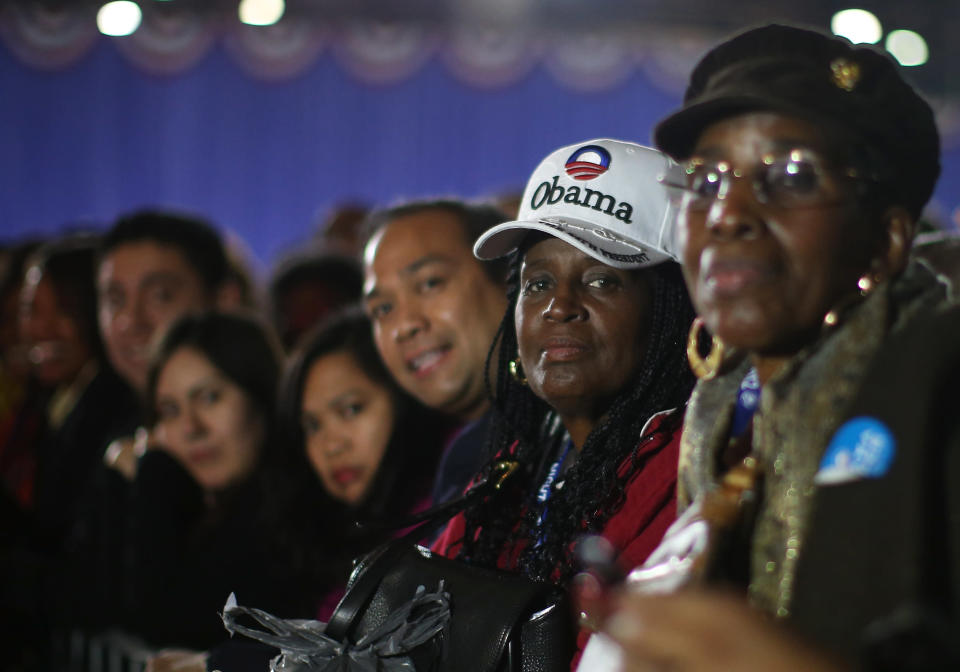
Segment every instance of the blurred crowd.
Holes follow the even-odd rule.
[[[386,532],[359,526],[427,505],[443,443],[458,426],[457,418],[428,409],[398,386],[377,355],[369,320],[359,307],[363,281],[358,248],[365,211],[352,205],[335,213],[319,238],[279,264],[263,289],[209,221],[179,213],[147,210],[123,215],[104,231],[77,231],[8,245],[4,250],[0,432],[0,475],[3,485],[3,637],[11,646],[9,669],[83,669],[91,657],[89,635],[117,631],[103,646],[145,653],[169,646],[208,649],[226,637],[217,612],[229,591],[284,614],[306,618],[327,615],[342,591],[352,558],[374,547]]]
[[[0,253],[0,668],[12,670],[266,670],[275,649],[229,638],[220,617],[227,595],[285,618],[328,620],[342,596],[353,560],[402,533],[411,516],[460,497],[506,457],[518,466],[501,493],[475,502],[421,542],[450,557],[570,588],[578,598],[578,635],[570,644],[571,670],[905,670],[956,669],[960,595],[960,432],[951,410],[960,351],[951,280],[960,272],[954,238],[935,231],[914,247],[939,169],[939,140],[930,109],[883,55],[808,31],[773,25],[721,44],[696,66],[684,104],[655,129],[656,149],[603,138],[553,151],[535,170],[521,199],[411,201],[380,209],[341,207],[296,254],[277,263],[264,287],[218,224],[181,212],[147,210],[121,214],[112,222],[4,245]],[[609,564],[630,575],[623,588],[576,554],[586,534],[606,539]]]

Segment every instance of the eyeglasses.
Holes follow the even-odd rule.
[[[683,207],[697,211],[708,210],[715,201],[726,199],[733,179],[746,178],[750,180],[754,196],[758,203],[784,209],[814,207],[837,204],[844,196],[839,183],[844,180],[866,179],[852,167],[839,168],[830,164],[812,150],[794,149],[781,154],[765,154],[754,171],[746,173],[725,161],[712,161],[700,158],[691,159],[685,167],[685,184],[674,184],[664,181],[665,186],[679,190],[684,194]]]

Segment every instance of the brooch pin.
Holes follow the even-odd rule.
[[[830,67],[832,75],[832,81],[838,87],[848,92],[853,90],[857,84],[860,78],[860,68],[858,64],[845,58],[837,58],[831,62]]]

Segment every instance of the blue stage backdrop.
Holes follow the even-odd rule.
[[[341,201],[359,200],[381,205],[407,198],[448,194],[473,198],[520,187],[540,158],[559,146],[599,136],[648,142],[654,122],[679,102],[679,93],[653,85],[639,69],[608,90],[588,94],[562,85],[540,62],[514,83],[500,87],[476,87],[459,80],[436,57],[397,83],[377,86],[363,83],[328,52],[291,80],[269,82],[246,74],[221,44],[215,45],[193,66],[175,75],[146,74],[120,53],[115,42],[100,38],[88,53],[64,69],[42,70],[25,64],[0,43],[0,238],[11,239],[34,233],[53,233],[76,221],[104,224],[123,212],[146,206],[166,206],[199,213],[241,236],[261,263],[268,263],[309,235],[318,215]],[[954,150],[944,155],[944,174],[936,195],[940,211],[948,222],[960,200],[960,155]]]

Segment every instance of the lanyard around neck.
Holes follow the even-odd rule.
[[[730,434],[732,438],[740,437],[746,432],[759,405],[761,386],[756,368],[751,368],[741,383],[738,391],[737,400],[733,415]]]

